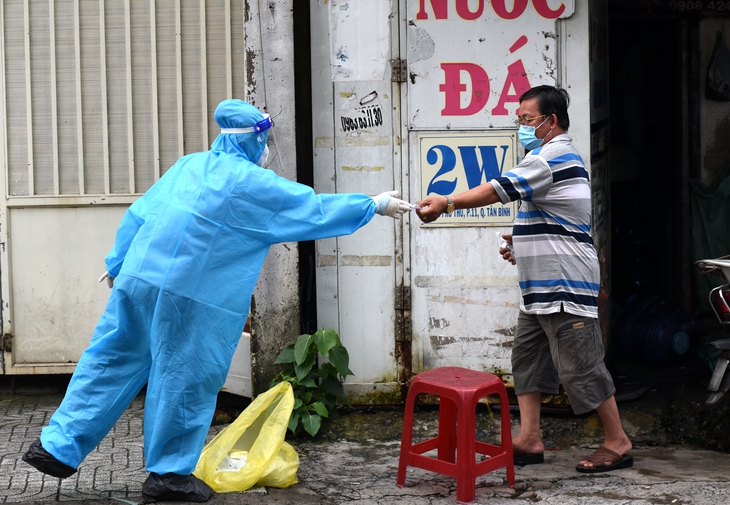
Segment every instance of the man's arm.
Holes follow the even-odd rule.
[[[452,199],[455,209],[460,209],[475,208],[493,204],[500,201],[499,196],[491,183],[487,182],[467,191],[453,196]],[[430,196],[419,202],[416,212],[423,222],[431,222],[436,220],[442,213],[446,211],[448,201],[447,197],[441,196]]]

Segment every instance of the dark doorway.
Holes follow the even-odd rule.
[[[310,6],[308,1],[297,1],[293,6],[294,65],[295,83],[296,137],[297,181],[313,187],[313,155],[312,120],[311,65]],[[299,272],[301,327],[301,333],[314,333],[317,329],[315,269],[315,241],[299,242]]]
[[[616,302],[623,303],[633,294],[658,293],[681,304],[681,253],[683,245],[683,214],[690,210],[683,208],[683,177],[686,155],[686,142],[683,125],[687,116],[685,94],[683,87],[683,24],[680,20],[650,16],[631,16],[620,10],[611,14],[609,28],[609,51],[611,122],[611,213],[612,225],[613,295]]]
[[[665,10],[648,7],[629,8],[624,2],[609,2],[609,44],[611,227],[611,282],[612,318],[611,331],[613,358],[665,370],[662,374],[672,373],[695,359],[694,348],[701,332],[701,324],[692,313],[689,229],[690,213],[688,179],[691,169],[693,128],[692,95],[697,93],[691,83],[692,53],[700,50],[693,43],[693,21]]]

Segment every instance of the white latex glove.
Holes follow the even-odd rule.
[[[115,278],[110,276],[107,270],[99,279],[98,282],[101,282],[106,279],[107,285],[108,283],[109,288],[113,288]]]
[[[405,201],[394,197],[398,195],[398,190],[387,191],[374,197],[377,207],[376,212],[381,215],[396,218],[401,218],[403,214],[414,209],[414,205]]]

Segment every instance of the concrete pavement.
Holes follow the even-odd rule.
[[[612,504],[707,504],[730,503],[730,454],[667,443],[658,416],[646,402],[636,401],[620,405],[625,428],[635,442],[634,468],[596,475],[578,474],[574,465],[597,446],[601,433],[594,417],[544,416],[543,427],[546,439],[554,450],[547,451],[545,464],[516,468],[516,488],[508,488],[504,469],[482,476],[477,480],[476,503],[504,505],[516,502],[569,505]],[[216,494],[209,504],[272,504],[443,505],[456,503],[455,479],[409,467],[406,488],[395,487],[402,411],[395,409],[352,412],[331,423],[318,439],[292,440],[300,456],[299,483],[287,489],[259,488],[242,493]],[[22,455],[36,438],[61,399],[63,392],[49,388],[19,388],[12,394],[0,388],[0,503],[50,504],[61,501],[68,505],[143,503],[140,490],[146,476],[142,455],[142,397],[137,398],[101,445],[87,458],[74,476],[63,481],[42,474],[20,460]],[[431,436],[437,426],[437,413],[430,408],[416,413],[415,438]],[[499,440],[498,418],[481,411],[478,415],[479,438],[489,441]],[[211,427],[210,438],[225,426]],[[518,429],[517,416],[513,416],[513,431]]]

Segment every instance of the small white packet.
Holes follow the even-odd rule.
[[[512,244],[509,244],[503,237],[501,232],[496,232],[497,237],[499,242],[499,247],[500,249],[505,248],[510,251],[513,259],[517,258],[516,257],[514,249]]]

